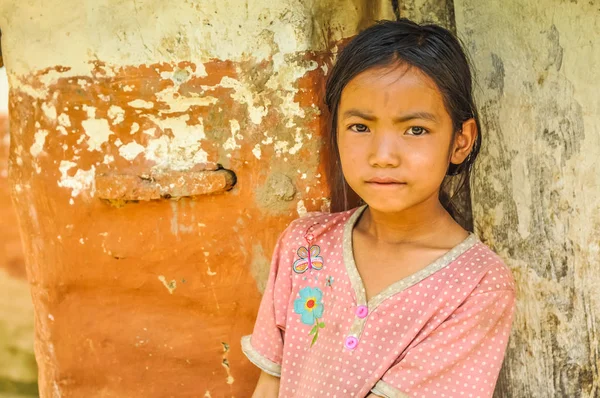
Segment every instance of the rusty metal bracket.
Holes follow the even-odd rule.
[[[233,171],[225,169],[194,171],[174,171],[146,174],[125,174],[114,172],[100,173],[96,175],[95,180],[97,198],[109,200],[140,201],[147,201],[161,199],[188,197],[222,193],[231,189],[236,184],[236,176]]]

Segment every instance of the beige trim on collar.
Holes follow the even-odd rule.
[[[435,261],[415,273],[395,282],[373,297],[367,302],[365,288],[355,263],[353,252],[352,233],[353,228],[361,214],[366,210],[367,205],[363,205],[354,212],[345,223],[343,234],[343,260],[356,297],[357,305],[362,305],[367,306],[369,315],[382,303],[389,298],[420,282],[430,276],[444,268],[475,245],[479,240],[475,234],[470,233],[468,237],[456,246]],[[348,334],[359,338],[366,322],[369,316],[363,318],[356,318]]]

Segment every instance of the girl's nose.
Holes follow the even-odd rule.
[[[384,133],[382,134],[375,134],[372,141],[370,151],[369,162],[372,167],[397,167],[400,163],[399,152],[395,134]]]

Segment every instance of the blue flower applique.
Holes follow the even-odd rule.
[[[309,335],[314,334],[311,344],[311,346],[315,343],[318,337],[319,329],[324,328],[325,326],[324,322],[319,322],[319,318],[322,318],[324,309],[322,301],[323,292],[319,288],[305,287],[299,291],[299,298],[295,299],[294,304],[294,312],[301,315],[301,322],[307,325],[314,325]]]

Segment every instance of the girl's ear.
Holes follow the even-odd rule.
[[[450,163],[458,165],[463,163],[470,153],[476,140],[478,132],[476,121],[472,118],[462,123],[462,129],[456,134],[452,151],[450,158]]]

